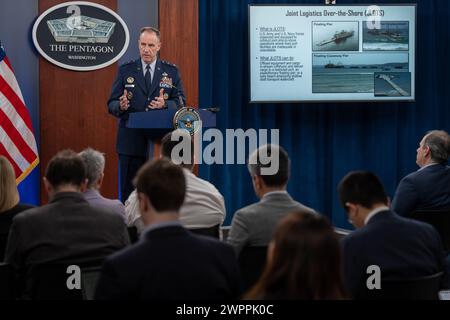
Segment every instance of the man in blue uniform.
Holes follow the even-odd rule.
[[[116,149],[120,159],[120,182],[121,198],[124,202],[133,190],[132,181],[138,170],[146,160],[148,153],[148,139],[140,129],[130,129],[126,127],[126,122],[131,112],[142,112],[170,108],[175,108],[183,106],[185,102],[185,98],[181,79],[177,67],[158,58],[158,53],[161,47],[159,30],[151,27],[145,27],[141,29],[138,42],[140,55],[140,59],[128,63],[121,66],[112,88],[112,92],[108,101],[108,112],[120,119],[118,128]]]

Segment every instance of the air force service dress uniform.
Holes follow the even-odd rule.
[[[141,59],[139,59],[125,64],[120,67],[117,77],[114,81],[111,94],[108,103],[108,112],[120,119],[118,127],[117,137],[116,150],[119,155],[120,165],[120,179],[121,197],[124,202],[133,189],[132,180],[139,168],[146,160],[148,153],[148,141],[142,130],[136,129],[131,129],[126,127],[126,122],[131,112],[139,112],[152,111],[148,106],[154,99],[160,95],[160,89],[164,89],[165,108],[176,109],[181,103],[185,104],[185,97],[181,80],[178,69],[175,65],[169,63],[158,59],[156,62],[151,85],[147,88],[142,67]],[[127,97],[129,101],[129,108],[125,111],[121,111],[119,99],[123,94],[124,90],[128,92]]]

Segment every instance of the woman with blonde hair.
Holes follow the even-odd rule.
[[[29,205],[19,203],[19,195],[16,184],[16,180],[14,170],[8,159],[3,156],[0,156],[0,262],[3,261],[6,244],[13,217],[19,213],[33,207]]]
[[[277,300],[304,299],[309,300],[332,299],[341,299],[345,298],[341,261],[341,254],[339,242],[329,221],[322,215],[300,212],[296,212],[288,215],[280,221],[269,246],[267,263],[262,275],[255,285],[243,298],[250,299],[264,299]]]

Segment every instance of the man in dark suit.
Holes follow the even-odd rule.
[[[178,220],[180,208],[185,198],[186,183],[182,168],[172,163],[167,159],[159,159],[146,164],[139,171],[136,180],[136,186],[138,194],[139,206],[146,229],[141,236],[141,241],[131,247],[108,258],[105,263],[96,289],[96,299],[183,300],[227,300],[237,298],[240,292],[239,271],[232,248],[225,244],[210,237],[195,235],[183,228]]]
[[[265,145],[256,150],[250,155],[248,169],[252,178],[254,190],[260,201],[243,208],[239,210],[234,214],[228,240],[235,250],[236,254],[239,255],[244,247],[249,246],[267,246],[272,238],[273,233],[279,221],[285,216],[292,212],[296,211],[314,213],[314,210],[296,201],[290,196],[286,190],[290,172],[290,161],[287,152],[281,147],[277,145]],[[264,170],[277,163],[277,171],[271,174],[265,174]],[[260,157],[265,155],[269,156],[266,161]]]
[[[430,225],[417,221],[401,217],[388,209],[387,205],[388,201],[383,186],[377,177],[373,173],[360,171],[361,172],[351,172],[342,179],[338,187],[339,196],[341,204],[348,214],[349,221],[358,229],[342,239],[344,270],[344,274],[347,288],[353,296],[357,298],[365,288],[366,282],[370,275],[367,270],[369,266],[379,266],[381,273],[381,279],[398,280],[431,275],[445,270],[445,256],[439,235]],[[443,287],[448,283],[446,274],[443,279]]]
[[[145,161],[148,154],[148,140],[141,130],[126,128],[126,122],[131,112],[142,112],[167,108],[175,109],[184,105],[185,99],[183,87],[178,69],[175,65],[158,59],[158,53],[161,47],[160,34],[157,29],[150,27],[141,28],[138,44],[141,58],[121,66],[112,88],[112,92],[108,101],[108,107],[109,113],[120,119],[118,128],[116,150],[119,155],[120,167],[121,198],[124,202],[133,190],[132,181],[136,173]]]
[[[435,130],[429,132],[423,137],[417,150],[416,164],[421,168],[417,171],[408,175],[401,180],[397,188],[392,204],[392,208],[398,215],[407,216],[418,210],[429,210],[450,209],[450,168],[447,164],[450,153],[450,138],[447,132]]]
[[[82,158],[72,151],[66,150],[60,152],[51,159],[46,169],[44,180],[44,185],[50,199],[49,203],[41,207],[30,209],[16,216],[13,220],[5,255],[5,262],[10,263],[19,275],[23,275],[29,272],[30,266],[48,263],[81,263],[102,260],[107,256],[129,244],[128,234],[122,217],[112,212],[91,207],[81,193],[86,187],[87,182],[85,167]]]

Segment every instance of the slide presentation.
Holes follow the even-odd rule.
[[[250,98],[251,102],[298,102],[331,101],[385,101],[390,100],[415,101],[415,53],[416,7],[413,3],[405,5],[353,6],[258,5],[249,5],[250,67]]]

